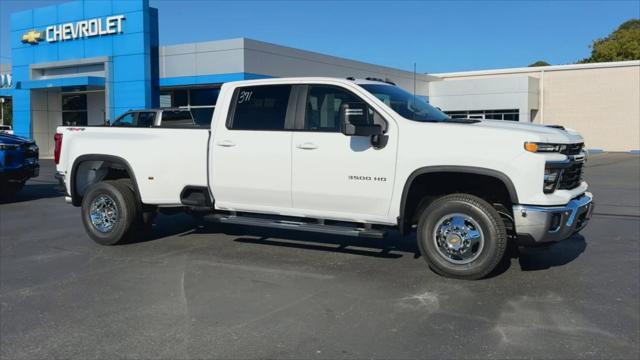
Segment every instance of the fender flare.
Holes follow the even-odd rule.
[[[142,203],[137,181],[131,166],[125,159],[114,155],[96,154],[86,154],[78,157],[74,160],[71,171],[69,180],[70,182],[70,195],[72,199],[72,204],[75,206],[80,206],[79,196],[77,193],[75,185],[76,172],[80,164],[86,161],[104,161],[117,164],[123,167],[130,177],[135,190],[135,195],[140,204]]]
[[[429,166],[419,168],[412,172],[407,179],[403,188],[400,206],[400,210],[398,220],[398,225],[402,234],[405,230],[405,210],[408,194],[415,179],[422,175],[432,173],[462,173],[480,175],[493,177],[501,181],[505,184],[511,200],[513,204],[519,204],[516,188],[510,178],[505,174],[499,171],[491,169],[471,166],[448,166]]]

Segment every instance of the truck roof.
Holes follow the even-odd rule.
[[[135,109],[131,109],[126,112],[139,112],[158,111],[189,111],[188,109],[173,107],[165,107],[163,108],[155,108]]]
[[[273,78],[249,80],[242,80],[225,83],[234,85],[240,83],[250,85],[273,84],[294,84],[298,83],[300,84],[317,82],[321,83],[326,82],[340,82],[346,84],[356,84],[360,85],[369,84],[378,84],[395,85],[391,80],[368,77],[363,79],[350,77],[349,78],[329,77],[284,77],[280,78]]]

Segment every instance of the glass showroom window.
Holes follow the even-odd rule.
[[[500,110],[479,110],[457,111],[446,111],[447,114],[453,118],[462,118],[477,119],[496,120],[519,121],[519,109],[502,109]]]
[[[181,108],[190,110],[195,120],[196,124],[208,126],[211,122],[212,117],[220,90],[219,87],[205,87],[201,88],[184,88],[163,90],[160,94],[160,103],[161,107],[166,107]]]
[[[62,118],[63,126],[87,126],[87,98],[86,94],[62,94]]]

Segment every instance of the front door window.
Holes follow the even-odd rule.
[[[135,113],[126,113],[114,121],[111,125],[111,126],[116,127],[131,127],[135,126]]]

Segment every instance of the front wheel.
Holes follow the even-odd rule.
[[[103,245],[114,245],[126,238],[132,231],[132,225],[137,217],[137,212],[136,199],[132,190],[124,183],[117,181],[104,181],[92,185],[85,194],[82,201],[82,218],[85,229],[90,237],[96,242]]]
[[[507,236],[504,224],[499,214],[489,203],[478,197],[467,194],[454,194],[440,197],[432,203],[420,214],[417,237],[420,250],[423,256],[433,270],[444,276],[463,279],[480,279],[489,274],[498,264],[504,255],[507,244]]]

